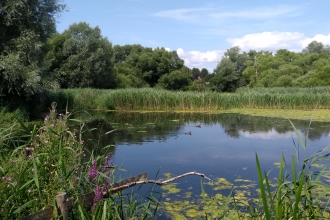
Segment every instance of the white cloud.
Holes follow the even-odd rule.
[[[154,14],[154,16],[172,19],[189,23],[195,23],[206,26],[224,24],[224,19],[228,18],[233,19],[233,18],[242,19],[257,19],[261,20],[268,19],[280,18],[281,19],[285,17],[292,17],[297,16],[301,14],[301,7],[294,6],[288,5],[279,5],[281,6],[267,7],[259,7],[242,10],[230,10],[224,7],[213,7],[187,8],[168,10],[160,11]]]
[[[286,15],[291,16],[295,16],[299,14],[298,11],[299,8],[290,6],[280,6],[276,7],[261,7],[248,10],[244,10],[231,12],[216,13],[210,14],[211,17],[216,18],[225,18],[229,17],[234,18],[255,19],[261,19],[277,17]]]
[[[308,38],[304,33],[296,32],[264,32],[258,33],[248,34],[240,38],[228,38],[227,41],[233,46],[239,46],[243,51],[247,51],[251,49],[258,50],[262,50],[275,51],[279,49],[286,49],[294,51],[300,51],[308,45],[311,41],[315,40],[321,42],[325,45],[330,43],[330,35],[324,35],[318,34],[312,38]]]
[[[211,73],[216,66],[216,65],[221,59],[223,55],[224,51],[219,50],[215,50],[203,52],[199,51],[185,51],[181,48],[178,48],[177,51],[179,57],[185,61],[185,65],[189,67],[190,68],[196,67],[197,68],[207,68]]]
[[[265,139],[285,139],[295,137],[295,133],[293,132],[287,132],[283,134],[279,134],[278,132],[273,129],[267,132],[263,132],[253,133],[245,131],[239,131],[239,134],[247,138]]]
[[[198,20],[198,15],[194,12],[198,12],[207,10],[208,9],[200,8],[192,8],[186,9],[186,8],[184,9],[178,9],[161,11],[154,14],[155,16],[169,18],[186,22],[193,22]]]
[[[315,40],[316,41],[321,42],[325,45],[330,45],[330,32],[328,35],[324,35],[320,34],[315,35],[313,38],[307,38],[300,43],[303,45],[304,49],[310,42]]]

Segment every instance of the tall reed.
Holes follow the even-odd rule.
[[[48,100],[54,100],[58,102],[63,109],[68,103],[70,108],[83,109],[93,109],[131,111],[151,110],[154,111],[169,111],[173,110],[180,111],[212,111],[236,108],[258,108],[281,109],[325,109],[330,108],[330,87],[313,87],[311,88],[260,88],[250,89],[248,88],[240,89],[235,93],[199,92],[193,92],[171,91],[148,88],[134,89],[103,90],[93,89],[74,89],[58,90],[49,94]]]

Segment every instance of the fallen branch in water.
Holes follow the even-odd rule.
[[[164,181],[150,180],[147,179],[147,174],[145,173],[140,174],[113,184],[107,191],[108,192],[103,192],[104,198],[109,197],[109,195],[118,191],[131,187],[135,185],[140,184],[152,183],[158,185],[163,185],[183,177],[190,175],[195,175],[203,177],[210,181],[212,180],[204,175],[205,174],[194,172],[190,172],[182,174]],[[92,192],[79,196],[78,201],[76,204],[76,198],[69,198],[66,192],[60,192],[56,197],[56,202],[59,209],[61,215],[67,217],[69,212],[74,206],[77,207],[77,204],[82,204],[85,207],[90,207],[93,205],[95,198],[95,192]],[[54,211],[53,207],[50,207],[30,215],[23,217],[22,220],[38,219],[42,219],[49,220],[54,218]]]
[[[108,190],[109,193],[113,193],[130,187],[140,184],[144,184],[151,183],[158,185],[163,185],[183,177],[190,175],[195,175],[203,177],[210,181],[212,180],[203,174],[192,171],[194,172],[190,172],[182,174],[164,181],[154,180],[148,180],[147,178],[147,174],[145,173],[139,175],[125,180],[117,183],[115,184],[109,189]]]

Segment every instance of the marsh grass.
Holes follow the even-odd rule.
[[[56,110],[57,104],[53,101],[49,114],[45,117],[43,125],[39,127],[35,126],[31,128],[27,126],[19,120],[20,126],[14,125],[0,128],[0,147],[1,151],[0,170],[0,219],[18,219],[49,207],[56,209],[55,198],[59,192],[66,192],[70,199],[74,199],[74,208],[69,215],[74,219],[126,219],[133,217],[144,219],[154,216],[151,206],[156,200],[151,196],[147,202],[142,202],[134,197],[119,193],[100,200],[100,196],[106,189],[105,185],[113,184],[115,167],[111,165],[107,155],[95,157],[93,153],[84,148],[83,139],[83,134],[91,131],[85,129],[84,122],[73,118],[72,122],[78,123],[78,128],[72,128],[67,125],[71,113],[58,114]],[[92,191],[96,194],[92,208],[84,208],[78,199],[81,195]],[[104,153],[110,146],[105,146]],[[55,214],[54,219],[61,218]],[[16,132],[17,128],[22,130]],[[92,156],[87,158],[87,154]]]
[[[254,88],[256,89],[242,88],[234,93],[200,92],[194,92],[172,91],[148,88],[134,89],[101,90],[95,89],[74,89],[58,90],[49,94],[48,100],[56,100],[63,109],[68,103],[70,108],[81,109],[116,110],[125,111],[213,111],[237,108],[257,108],[280,109],[326,109],[330,108],[330,87],[313,87],[311,88]]]
[[[76,176],[75,175],[81,168],[79,155],[82,151],[82,144],[75,131],[71,131],[67,129],[66,122],[68,114],[58,116],[56,113],[56,105],[54,102],[49,115],[45,118],[43,127],[38,128],[35,126],[31,129],[21,122],[21,131],[8,134],[6,144],[2,144],[2,150],[6,152],[2,154],[1,166],[0,199],[2,205],[0,215],[0,219],[15,219],[54,205],[54,199],[57,193],[72,188],[71,184]]]

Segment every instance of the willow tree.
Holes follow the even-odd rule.
[[[71,24],[70,27],[61,34],[54,35],[48,42],[49,52],[47,55],[47,60],[51,63],[50,70],[56,77],[62,88],[81,88],[85,87],[98,88],[115,88],[116,76],[114,71],[113,52],[112,44],[108,40],[107,38],[101,35],[101,30],[97,27],[93,28],[84,22]]]
[[[56,32],[56,21],[61,12],[65,9],[65,5],[58,0],[0,0],[0,88],[0,92],[7,100],[11,101],[23,98],[28,100],[32,96],[40,92],[46,87],[51,87],[55,86],[54,81],[47,75],[46,68],[44,61],[44,56],[46,52],[45,48],[45,44],[48,38]]]

